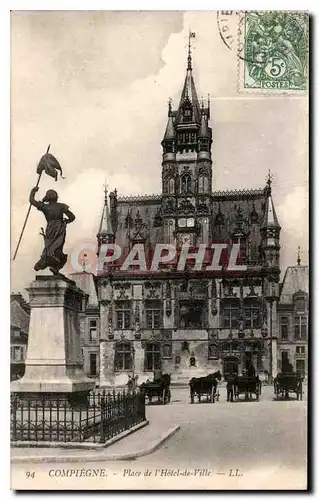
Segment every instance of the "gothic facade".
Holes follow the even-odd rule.
[[[105,265],[92,280],[96,286],[98,305],[94,304],[93,315],[89,318],[98,329],[100,386],[105,386],[125,383],[128,374],[139,374],[140,381],[151,376],[156,369],[171,373],[173,382],[187,382],[191,376],[201,376],[220,369],[224,373],[231,370],[242,371],[248,361],[252,360],[258,372],[270,371],[276,376],[278,336],[277,307],[279,297],[280,259],[280,228],[273,201],[270,175],[265,186],[254,190],[214,191],[212,184],[213,171],[212,150],[213,138],[210,126],[210,105],[199,101],[193,75],[191,54],[189,52],[185,80],[178,107],[175,111],[169,102],[167,127],[162,141],[162,190],[160,194],[135,197],[121,197],[116,190],[105,196],[103,211],[97,236],[99,253],[103,252],[103,243],[116,243],[122,250],[122,257],[114,263]],[[203,243],[208,249],[215,242],[224,243],[225,256],[235,242],[240,245],[240,262],[247,267],[243,272],[230,271],[223,264],[216,270],[198,269],[189,261],[185,271],[180,271],[174,259],[161,267],[159,271],[137,269],[133,266],[121,271],[121,264],[134,245],[139,244],[144,247],[147,263],[151,260],[156,243],[172,244],[180,251],[184,244],[194,248]]]

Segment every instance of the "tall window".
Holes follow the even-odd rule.
[[[284,340],[288,340],[289,319],[288,317],[281,317],[280,320],[280,329],[281,339]]]
[[[130,302],[128,301],[123,301],[116,303],[116,321],[117,329],[126,329],[130,328],[131,320],[131,311]]]
[[[145,305],[146,313],[146,328],[149,329],[153,329],[160,328],[161,324],[161,302],[156,300],[152,301],[146,301]]]
[[[184,174],[181,178],[181,192],[183,193],[187,193],[191,191],[191,176],[188,174]]]
[[[192,118],[192,112],[191,108],[186,107],[188,108],[184,108],[183,113],[184,122],[190,122]]]
[[[198,179],[198,192],[201,193],[205,193],[207,191],[208,185],[208,181],[207,177],[203,176],[200,176]]]
[[[239,300],[237,299],[224,299],[222,302],[222,320],[223,328],[238,328],[239,324]]]
[[[117,343],[115,346],[114,367],[114,371],[117,371],[132,370],[133,362],[133,353],[131,348],[131,344],[128,342],[120,342],[122,343]]]
[[[305,298],[303,297],[298,297],[295,301],[295,308],[297,311],[301,311],[301,312],[305,311]]]
[[[172,351],[171,344],[167,344],[169,343],[163,345],[163,358],[171,358],[172,356]]]
[[[97,357],[96,353],[90,353],[90,373],[92,376],[96,376],[97,374]]]
[[[219,355],[218,348],[216,344],[214,343],[210,343],[208,347],[208,359],[218,359]]]
[[[145,370],[148,371],[152,371],[157,370],[161,368],[161,361],[160,344],[156,342],[152,343],[147,343],[145,349]]]
[[[306,316],[295,316],[294,320],[295,330],[295,340],[306,340],[307,336],[307,320]]]
[[[245,325],[245,328],[259,328],[260,326],[260,303],[256,300],[246,299],[244,302]]]
[[[174,194],[175,192],[175,181],[172,177],[170,180],[169,178],[168,185],[168,193],[170,194]]]
[[[98,340],[97,339],[97,320],[95,319],[90,319],[89,322],[89,338],[90,342]]]

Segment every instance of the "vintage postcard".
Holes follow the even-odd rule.
[[[12,251],[11,282],[11,487],[15,490],[304,490],[308,488],[307,450],[308,352],[308,158],[309,14],[300,11],[15,11],[11,12],[11,229]]]

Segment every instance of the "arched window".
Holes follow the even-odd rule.
[[[174,194],[175,192],[175,181],[172,177],[170,180],[169,178],[168,185],[168,193],[170,194]]]
[[[203,176],[200,176],[198,179],[198,192],[200,193],[204,193],[204,180]]]
[[[181,178],[181,193],[187,193],[191,191],[191,176],[188,174],[184,174]]]
[[[132,370],[133,364],[133,355],[134,357],[133,351],[131,347],[131,342],[121,342],[115,344],[114,368],[115,373],[116,372],[128,370]]]
[[[145,348],[145,352],[144,363],[145,371],[152,371],[161,369],[161,355],[160,344],[157,342],[150,342],[146,344]]]

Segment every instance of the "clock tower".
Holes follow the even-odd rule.
[[[168,121],[162,144],[163,150],[162,173],[162,210],[164,222],[164,242],[174,244],[178,246],[185,244],[192,246],[209,241],[211,229],[212,164],[211,155],[212,131],[208,124],[210,117],[209,100],[206,107],[203,101],[199,103],[193,75],[190,39],[189,41],[186,76],[178,108],[173,112],[171,100],[168,109]]]

